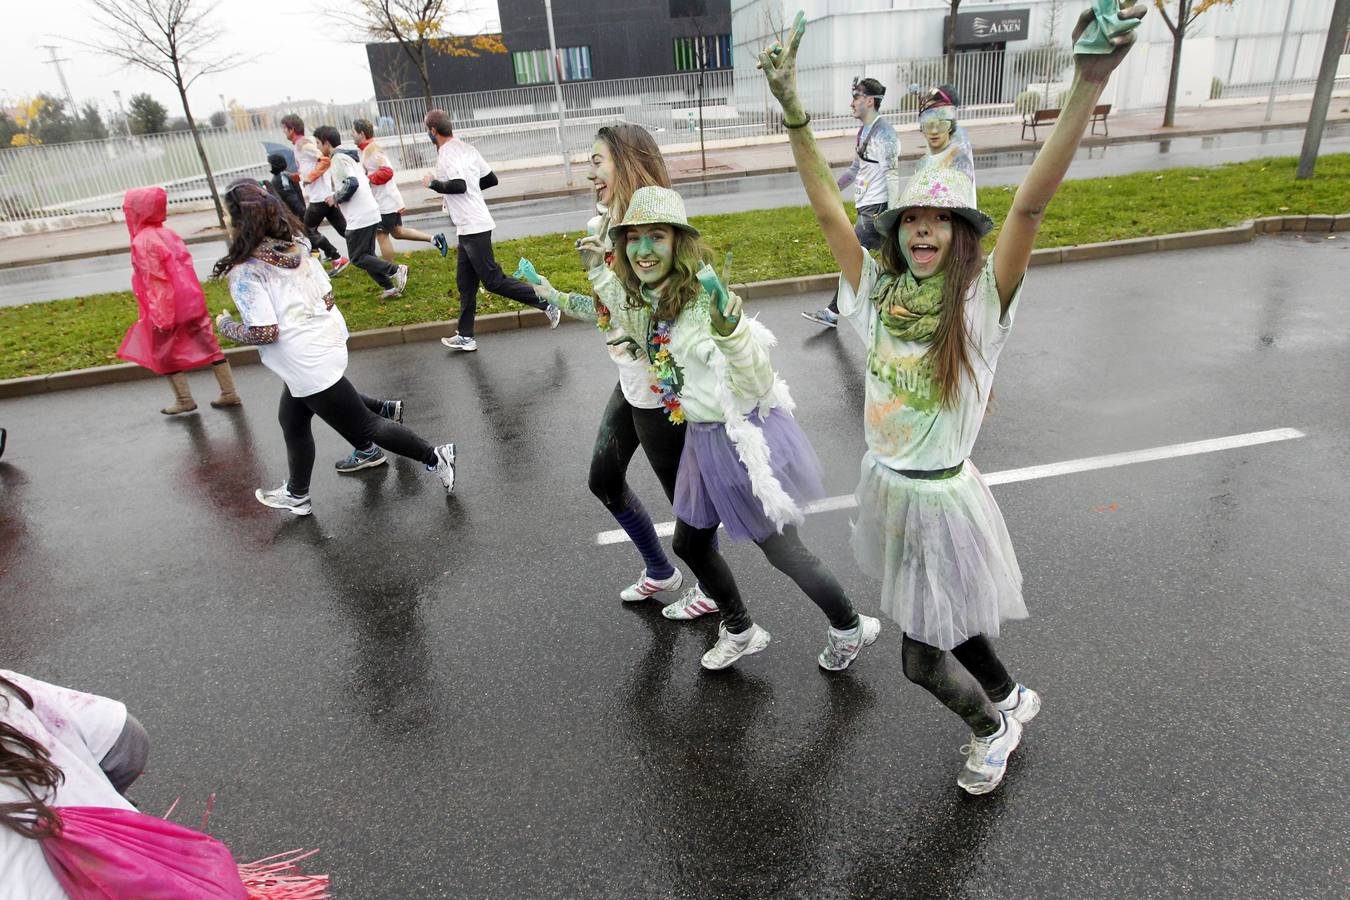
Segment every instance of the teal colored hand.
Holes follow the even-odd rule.
[[[1121,44],[1121,39],[1130,32],[1139,26],[1142,14],[1122,17],[1119,0],[1094,0],[1092,10],[1093,18],[1086,26],[1075,43],[1074,50],[1075,54],[1102,55],[1113,53]]]
[[[517,268],[512,276],[518,280],[522,280],[537,285],[541,284],[541,280],[534,267],[528,259],[522,257],[519,260]]]

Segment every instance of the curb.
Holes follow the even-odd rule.
[[[1107,136],[1085,136],[1080,146],[1095,147],[1155,141],[1162,139],[1181,139],[1239,133],[1255,133],[1299,127],[1290,123],[1263,123],[1255,125],[1192,129],[1173,133],[1160,130],[1112,138]],[[679,175],[671,178],[674,185],[719,181],[750,176],[774,175],[796,172],[796,165],[779,165],[733,171]],[[10,269],[124,254],[128,249],[119,247],[69,253],[29,259],[0,262],[0,271]],[[588,194],[590,187],[582,185],[496,196],[491,199],[489,206],[535,199],[550,199]],[[980,148],[979,155],[1038,150],[1044,141],[1020,141],[1012,144],[994,145]],[[183,239],[188,244],[222,242],[225,235],[195,235]],[[407,207],[405,215],[420,215],[442,209],[437,203]],[[1350,118],[1328,115],[1326,124],[1350,123]],[[849,164],[848,157],[838,160],[826,160],[832,168]],[[922,155],[904,153],[901,157],[902,161],[917,160]]]
[[[1033,250],[1030,266],[1037,266],[1103,259],[1160,251],[1180,250],[1249,243],[1259,234],[1290,233],[1321,234],[1350,232],[1350,214],[1264,217],[1230,227],[1082,245]],[[138,365],[127,363],[0,380],[0,400],[63,390],[157,378],[156,374]],[[436,340],[456,334],[457,321],[447,320],[376,329],[352,333],[347,341],[349,351]],[[832,289],[839,279],[837,272],[731,285],[744,300],[792,296]],[[531,310],[483,315],[476,320],[476,333],[488,333],[546,326],[547,318],[541,311]],[[223,351],[233,366],[251,365],[261,362],[256,347],[236,347]]]

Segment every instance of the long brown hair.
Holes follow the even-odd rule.
[[[954,213],[951,221],[953,237],[944,270],[946,276],[943,291],[940,322],[927,354],[932,358],[934,378],[939,388],[942,406],[952,408],[959,401],[961,376],[964,371],[974,382],[975,374],[969,359],[970,348],[963,308],[972,283],[980,271],[983,261],[980,238],[974,226]],[[887,271],[897,274],[907,272],[907,263],[900,247],[898,218],[896,224],[884,237],[881,252],[882,264]]]
[[[45,800],[64,779],[64,773],[51,761],[48,749],[7,723],[0,721],[0,780],[12,781],[28,799],[0,804],[0,825],[28,838],[43,838],[60,831],[60,818]],[[0,675],[0,688],[6,689],[32,710],[32,697],[20,686]],[[8,704],[14,700],[0,689],[0,701]]]
[[[711,253],[700,238],[674,225],[665,225],[673,231],[673,263],[671,271],[661,283],[660,299],[655,312],[656,319],[671,320],[677,317],[686,305],[695,301],[701,290],[696,274],[703,264],[711,261]],[[642,283],[629,262],[626,252],[626,243],[630,227],[621,230],[615,243],[612,268],[626,289],[628,307],[636,309],[647,304],[641,294]]]
[[[622,218],[633,193],[641,187],[652,186],[667,188],[672,186],[666,163],[658,146],[648,131],[637,125],[624,123],[601,128],[597,133],[597,139],[605,143],[613,160],[614,174],[608,207],[611,221],[617,224]]]
[[[235,266],[247,260],[264,240],[271,239],[290,242],[304,233],[304,227],[280,199],[253,180],[240,178],[231,184],[224,195],[225,206],[231,221],[227,253],[214,264],[211,278],[223,277]]]

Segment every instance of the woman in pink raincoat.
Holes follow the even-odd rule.
[[[210,364],[220,387],[220,396],[210,404],[215,408],[237,406],[242,403],[235,390],[231,368],[217,341],[200,283],[195,273],[190,253],[181,237],[165,226],[167,195],[160,186],[128,190],[124,199],[124,212],[131,238],[132,288],[139,304],[140,318],[129,329],[116,355],[169,378],[176,402],[160,411],[169,416],[196,410],[185,371]]]

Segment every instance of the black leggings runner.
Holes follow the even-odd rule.
[[[345,376],[331,386],[313,395],[297,398],[284,386],[277,415],[286,442],[289,472],[288,489],[295,496],[308,495],[315,455],[315,447],[310,422],[315,414],[355,447],[364,448],[373,443],[384,449],[432,466],[437,464],[434,447],[409,429],[380,415],[381,401],[361,395]]]
[[[978,736],[987,736],[998,731],[1002,721],[992,704],[1006,699],[1016,687],[1015,683],[995,653],[988,639],[982,635],[971,637],[948,652],[914,639],[907,634],[902,639],[902,661],[904,674],[911,681],[923,687],[964,720]]]
[[[850,630],[859,624],[858,616],[839,582],[818,558],[804,546],[795,527],[789,526],[757,543],[771,565],[788,576],[826,614],[831,626],[839,630]],[[742,633],[751,626],[752,620],[741,597],[729,567],[715,548],[717,526],[705,529],[696,528],[678,519],[673,542],[675,553],[690,566],[707,595],[715,601],[722,612],[722,622],[730,633]]]
[[[620,386],[616,385],[603,414],[590,466],[589,489],[611,513],[617,514],[627,508],[627,499],[632,496],[626,480],[626,470],[640,444],[669,501],[673,500],[677,474],[685,436],[685,427],[671,423],[664,409],[640,409],[629,404]]]
[[[326,218],[340,236],[346,237],[346,222],[340,210],[334,206],[322,202],[307,204],[303,220],[312,247],[321,251],[328,260],[336,260],[341,256],[336,248],[319,230],[319,226]]]
[[[457,326],[457,333],[465,337],[473,337],[476,316],[477,292],[480,285],[489,292],[541,310],[549,306],[538,298],[531,284],[506,275],[495,259],[491,239],[491,231],[458,236],[456,284],[460,299],[461,310]]]

